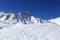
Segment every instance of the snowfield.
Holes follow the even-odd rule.
[[[12,17],[11,16],[7,20],[5,20],[6,19],[6,17],[3,19],[3,17],[1,19],[3,19],[4,21],[0,20],[0,40],[60,40],[60,26],[55,23],[46,20],[42,20],[42,19],[36,18],[32,16],[31,15],[29,16],[29,14],[27,15],[27,12],[22,12],[22,15],[24,15],[24,16],[20,16],[21,18],[19,18],[16,16],[17,17],[16,19],[13,19],[13,17],[15,17],[15,16]],[[18,21],[16,21],[17,19],[19,19]],[[12,20],[15,20],[15,21],[12,21]],[[5,14],[6,16],[7,14]],[[23,18],[22,20],[21,18]],[[4,14],[4,13],[3,14]],[[9,14],[8,15],[9,15]],[[21,15],[21,14],[20,14]],[[25,16],[26,15],[26,16]],[[30,16],[31,16],[31,17]]]
[[[60,17],[57,18],[49,20],[50,21],[59,25],[60,25]]]

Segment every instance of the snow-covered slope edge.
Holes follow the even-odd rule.
[[[60,25],[60,17],[57,18],[49,20],[50,21],[59,25]]]

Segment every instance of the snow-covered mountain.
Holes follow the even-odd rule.
[[[8,23],[17,23],[18,22],[26,24],[31,23],[40,22],[39,18],[34,17],[30,14],[27,12],[21,12],[17,14],[12,13],[0,12],[0,21],[2,21]]]
[[[16,14],[15,13],[7,12],[0,12],[0,40],[60,40],[60,26],[54,23],[47,20],[45,20],[32,16],[29,12],[23,11],[25,12],[20,12]]]
[[[20,12],[15,14],[15,13],[11,13],[11,12],[0,12],[0,21],[1,23],[0,24],[3,24],[3,25],[0,25],[0,28],[2,28],[2,27],[6,27],[6,26],[8,27],[18,23],[21,23],[21,24],[35,24],[35,23],[39,23],[42,22],[43,20],[40,20],[39,18],[33,17],[30,13],[26,12],[25,10],[24,12]],[[8,26],[7,26],[8,25]]]
[[[57,18],[49,20],[50,21],[59,25],[60,25],[60,17]]]

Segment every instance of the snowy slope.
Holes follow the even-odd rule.
[[[57,18],[49,20],[50,21],[55,23],[59,25],[60,25],[60,17]]]
[[[0,40],[60,40],[60,26],[56,24],[49,21],[40,19],[33,16],[27,12],[20,12],[20,13],[16,15],[17,14],[7,13],[9,14],[4,13],[4,11],[2,15],[4,14],[5,15],[1,17],[0,20],[0,26],[1,24],[0,29],[1,27],[0,32]],[[7,18],[7,15],[10,17]],[[9,16],[10,14],[12,16]],[[5,16],[6,16],[6,17],[5,18]],[[5,20],[6,19],[8,20]]]

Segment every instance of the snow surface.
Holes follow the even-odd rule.
[[[18,17],[17,16],[14,16],[14,14],[10,14],[13,15],[13,16],[10,16],[7,20],[5,20],[6,18],[5,16],[7,16],[7,14],[6,14],[3,12],[4,16],[1,17],[0,19],[3,19],[4,21],[0,20],[0,40],[60,40],[60,26],[56,24],[46,20],[43,20],[30,15],[30,16],[29,15],[28,16],[25,13],[19,16]],[[18,21],[16,21],[17,19],[19,19]],[[3,17],[5,17],[4,19]],[[8,15],[10,15],[8,14]],[[23,16],[23,15],[25,15]],[[22,17],[20,18],[20,17]],[[22,18],[22,20],[21,19]],[[31,17],[30,16],[31,16]],[[14,18],[13,18],[14,17]],[[17,17],[17,18],[16,17]],[[15,20],[15,21],[14,20]]]
[[[60,25],[60,17],[57,18],[49,20],[50,21],[59,25]]]

